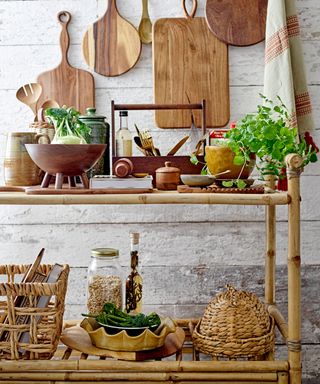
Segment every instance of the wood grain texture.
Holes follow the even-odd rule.
[[[196,103],[203,99],[207,101],[207,127],[218,127],[226,125],[230,117],[229,102],[228,52],[227,46],[216,38],[208,29],[204,18],[166,18],[157,20],[154,25],[153,36],[153,55],[154,91],[155,103],[187,104],[189,98],[191,103]],[[191,128],[191,111],[155,111],[156,125],[162,128]],[[196,127],[201,127],[201,112],[194,111]]]
[[[139,35],[135,27],[121,16],[118,12],[116,5],[116,0],[108,0],[108,8],[104,16],[92,25],[85,34],[83,41],[83,51],[84,57],[89,67],[99,74],[110,77],[120,75],[130,70],[137,62],[140,56],[141,50],[141,43]]]
[[[207,0],[205,10],[206,19],[208,26],[214,35],[222,41],[228,44],[238,46],[247,46],[255,44],[265,39],[266,17],[268,0],[239,0],[235,1],[231,0]]]
[[[54,69],[43,73],[37,77],[37,82],[42,85],[43,91],[37,105],[41,106],[46,100],[51,99],[56,100],[61,105],[73,106],[83,114],[85,114],[87,107],[95,107],[95,91],[94,78],[90,72],[78,69],[71,66],[68,61],[68,52],[70,40],[67,28],[71,18],[71,13],[63,11],[58,14],[58,20],[61,25],[62,29],[60,37],[60,42],[62,57],[61,63]]]

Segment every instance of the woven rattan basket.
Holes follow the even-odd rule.
[[[34,132],[38,134],[45,134],[49,136],[50,142],[53,140],[55,133],[55,131],[54,126],[44,121],[40,121],[38,122],[34,122],[30,124],[30,129]],[[44,139],[46,138],[40,138],[40,143],[46,143],[48,142]]]
[[[0,342],[0,359],[50,359],[56,350],[62,329],[65,298],[69,271],[69,266],[64,265],[58,281],[54,283],[20,283],[18,282],[28,269],[30,265],[0,265],[0,333],[1,337]],[[39,297],[51,297],[49,305],[45,308],[37,308]],[[51,265],[41,265],[38,269],[41,273],[48,275],[53,266]],[[15,307],[15,297],[27,298],[24,306]]]
[[[249,358],[262,356],[274,350],[274,319],[270,317],[263,303],[259,300],[255,294],[243,291],[239,291],[230,286],[227,286],[227,291],[219,294],[208,304],[203,317],[197,325],[193,333],[193,340],[195,348],[200,352],[214,356],[232,358],[244,357]]]

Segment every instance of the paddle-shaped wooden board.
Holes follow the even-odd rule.
[[[218,40],[210,31],[207,26],[204,18],[194,17],[198,1],[194,0],[194,6],[192,11],[189,15],[184,6],[185,18],[166,18],[157,20],[154,25],[153,34],[153,59],[155,104],[188,104],[188,99],[192,103],[198,103],[204,98],[207,103],[207,111],[206,122],[207,127],[220,127],[226,125],[230,117],[229,97],[228,56],[228,48],[226,44]],[[156,124],[162,128],[191,128],[191,114],[189,110],[155,111]],[[201,116],[199,111],[193,111],[197,128],[201,126]]]
[[[89,28],[84,37],[83,42],[83,51],[84,57],[89,67],[99,74],[110,77],[120,75],[131,69],[137,62],[140,56],[141,50],[141,42],[138,32],[134,26],[120,15],[116,6],[116,0],[108,0],[108,8],[104,16],[97,21]]]
[[[246,46],[258,43],[265,39],[266,17],[268,0],[207,0],[205,10],[208,26],[214,35],[221,40],[228,44],[238,46]]]
[[[37,82],[41,84],[43,89],[42,94],[36,106],[41,106],[46,100],[51,99],[56,100],[60,106],[65,105],[74,107],[84,115],[86,111],[86,108],[95,106],[95,88],[93,75],[87,71],[78,69],[71,66],[68,61],[68,50],[70,41],[67,28],[72,16],[68,11],[63,11],[58,14],[58,20],[62,28],[60,39],[62,58],[61,63],[54,69],[46,72],[38,76]]]

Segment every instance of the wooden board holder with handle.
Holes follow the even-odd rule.
[[[201,128],[203,135],[206,133],[206,100],[202,100],[200,103],[188,104],[116,104],[113,99],[111,102],[111,129],[112,151],[110,151],[110,157],[111,171],[113,163],[119,159],[116,153],[115,130],[116,132],[115,115],[116,111],[126,110],[130,111],[149,110],[153,110],[157,111],[162,110],[190,110],[191,114],[193,109],[201,112]],[[202,166],[200,163],[196,166],[190,163],[189,156],[152,156],[148,157],[144,156],[135,156],[131,157],[127,157],[134,163],[134,172],[143,172],[148,173],[153,176],[155,182],[155,170],[164,165],[165,161],[173,161],[176,166],[180,168],[183,173],[200,173]],[[199,160],[203,162],[205,157],[199,156]],[[203,153],[204,151],[205,143],[203,146]]]

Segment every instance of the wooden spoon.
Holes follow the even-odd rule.
[[[36,106],[42,92],[42,87],[40,84],[36,83],[29,83],[19,88],[16,94],[17,99],[23,103],[29,106],[33,112],[35,116],[35,122],[37,119],[37,110]]]
[[[152,24],[148,11],[148,0],[142,0],[143,11],[142,12],[142,17],[139,26],[138,30],[141,42],[145,44],[150,44],[152,41]]]
[[[53,108],[59,108],[60,106],[58,102],[54,100],[48,99],[50,100],[46,100],[41,106],[39,110],[38,108],[38,118],[40,118],[40,121],[45,121],[45,113],[46,109]]]

